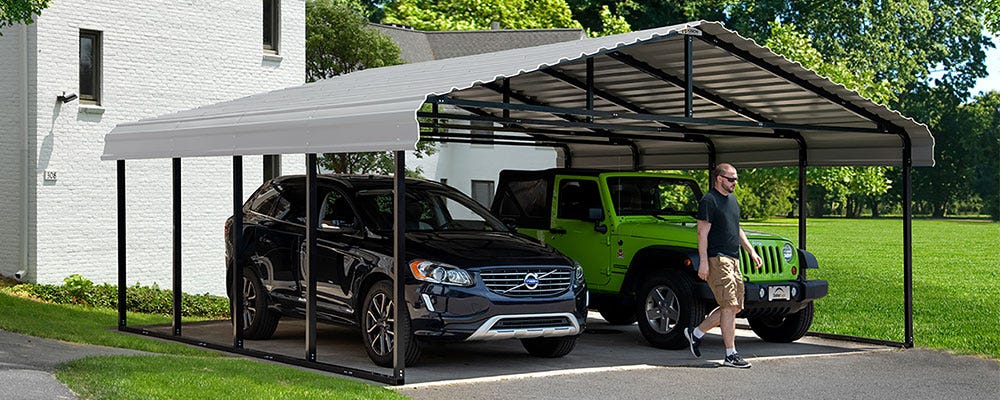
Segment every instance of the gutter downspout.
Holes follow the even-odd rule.
[[[22,142],[22,207],[21,214],[22,218],[21,241],[21,269],[17,274],[17,278],[21,280],[33,279],[29,273],[29,235],[30,189],[29,180],[32,175],[30,169],[29,130],[29,114],[28,107],[29,103],[28,80],[29,76],[28,47],[28,25],[22,23],[22,33],[21,37],[22,59],[22,122],[23,133]]]

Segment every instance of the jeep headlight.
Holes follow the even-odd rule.
[[[468,272],[457,267],[447,264],[438,262],[422,260],[415,260],[410,263],[411,271],[415,278],[422,281],[449,285],[464,286],[473,286],[473,282]]]
[[[790,262],[793,260],[794,254],[794,249],[789,243],[785,243],[782,249],[782,253],[783,257],[786,262]]]
[[[574,282],[576,287],[580,287],[584,285],[585,281],[584,276],[584,271],[582,266],[578,263],[573,263],[575,264],[574,273]]]

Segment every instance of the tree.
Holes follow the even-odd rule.
[[[368,26],[368,19],[365,6],[356,0],[308,0],[306,4],[306,76],[310,82],[364,69],[401,64],[400,49],[389,37]],[[394,170],[392,154],[383,152],[347,153],[325,154],[319,160],[319,165],[326,170],[338,173],[371,174],[391,174]],[[434,153],[433,144],[420,142],[416,154],[418,158]],[[420,170],[411,170],[407,174],[418,175]]]
[[[489,30],[492,22],[499,22],[504,29],[576,28],[582,27],[574,18],[565,0],[397,0],[386,3],[384,23],[399,24],[410,26],[416,29],[433,31],[444,30]]]
[[[399,57],[400,51],[391,38],[368,26],[368,21],[364,6],[355,0],[309,0],[306,4],[306,77],[310,82],[352,72],[358,70],[404,63]]]
[[[29,24],[33,23],[36,16],[40,15],[41,11],[48,7],[51,0],[5,0],[0,2],[0,29],[19,23]],[[3,32],[0,32],[1,37]]]

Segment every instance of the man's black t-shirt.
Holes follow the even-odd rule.
[[[697,219],[711,223],[711,227],[708,234],[708,256],[712,257],[721,254],[739,259],[739,248],[740,244],[739,229],[740,210],[738,202],[733,194],[725,196],[713,188],[703,197],[699,204]]]

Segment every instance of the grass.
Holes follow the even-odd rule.
[[[117,311],[110,309],[46,303],[0,293],[0,329],[44,338],[132,349],[173,355],[95,357],[77,360],[61,366],[55,375],[84,399],[216,399],[220,398],[265,399],[326,398],[343,399],[406,399],[397,393],[376,386],[265,363],[223,356],[219,353],[173,342],[167,342],[118,332],[113,328],[117,326]],[[129,312],[128,317],[129,325],[166,324],[172,319],[168,316]]]
[[[27,335],[80,343],[84,343],[139,350],[157,353],[202,356],[216,356],[220,353],[205,350],[178,343],[158,341],[132,335],[122,334],[113,329],[117,324],[117,311],[111,309],[87,307],[76,305],[63,305],[46,303],[0,293],[0,329]],[[166,324],[171,322],[171,317],[167,316],[136,313],[129,313],[127,317],[130,325]]]
[[[84,399],[308,399],[318,398],[345,399],[404,399],[408,398],[390,390],[375,386],[288,368],[240,359],[160,356],[115,356],[90,358],[73,361],[60,368],[56,373],[58,379],[66,383]]]
[[[1000,249],[996,246],[1000,231],[999,223],[953,220],[913,220],[914,339],[917,346],[951,350],[961,354],[977,354],[1000,359],[1000,267]],[[829,280],[830,290],[828,296],[816,302],[816,315],[812,330],[817,331],[900,341],[904,339],[902,221],[897,219],[810,219],[807,226],[807,247],[819,260],[821,269],[809,272],[809,278]],[[744,223],[745,228],[779,234],[797,241],[797,220],[768,220],[764,224]]]

